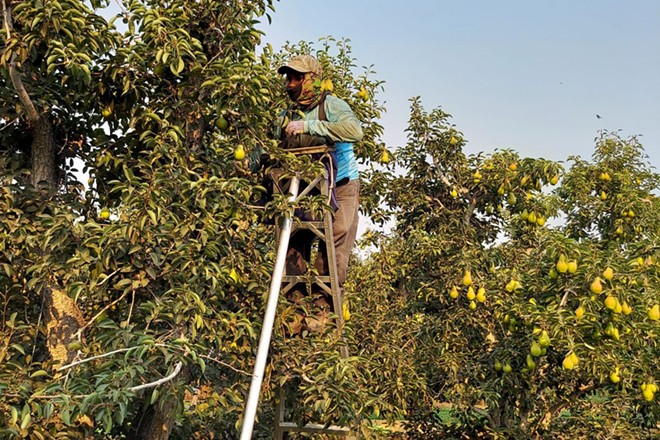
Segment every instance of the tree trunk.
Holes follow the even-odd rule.
[[[83,325],[84,321],[82,314],[73,299],[68,296],[65,291],[57,289],[46,288],[44,295],[44,312],[47,329],[47,347],[54,361],[59,362],[60,366],[71,362],[75,352],[68,349],[68,345],[74,341],[74,336]]]
[[[172,384],[173,388],[172,395],[167,397],[163,396],[154,404],[150,404],[142,414],[137,429],[135,436],[132,440],[168,440],[170,436],[176,417],[177,407],[182,395],[182,391],[190,376],[190,370],[188,366],[184,365],[179,376],[175,380]]]
[[[44,181],[50,191],[55,191],[57,187],[57,174],[55,158],[55,149],[53,131],[52,126],[46,114],[42,114],[35,125],[34,130],[34,135],[31,147],[32,152],[31,163],[31,182],[35,187]]]

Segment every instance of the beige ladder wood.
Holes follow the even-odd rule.
[[[343,312],[343,300],[337,277],[337,271],[333,229],[333,213],[329,210],[324,210],[322,219],[311,221],[296,220],[292,226],[291,236],[301,230],[310,230],[319,241],[319,249],[325,248],[329,275],[308,274],[298,275],[291,275],[285,274],[282,279],[281,295],[284,295],[294,287],[300,283],[315,285],[331,296],[333,303],[336,331],[340,339],[344,325]],[[347,427],[309,423],[301,426],[296,423],[285,420],[286,400],[283,386],[280,391],[274,439],[279,440],[283,439],[285,432],[318,433],[341,436],[348,436],[350,431]],[[326,173],[308,185],[300,194],[304,194],[316,188],[329,202],[331,189],[329,180]],[[320,147],[303,148],[289,151],[295,154],[328,153],[329,149],[324,146]],[[341,344],[340,353],[343,358],[348,357],[348,350],[345,344]],[[276,180],[279,173],[275,169],[271,176]],[[281,187],[274,185],[285,193],[286,184]],[[320,246],[322,242],[326,246]]]

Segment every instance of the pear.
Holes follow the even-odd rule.
[[[607,267],[603,272],[602,274],[604,279],[605,279],[608,281],[612,280],[614,273],[613,269],[611,267]]]
[[[621,380],[618,373],[619,373],[619,368],[616,368],[615,371],[611,372],[609,377],[612,383],[617,383]]]
[[[380,160],[381,163],[386,164],[390,162],[390,155],[388,151],[386,150],[385,149],[381,155]]]
[[[105,220],[109,219],[110,215],[110,213],[108,209],[107,208],[103,208],[100,212],[99,214],[99,218],[103,220]]]
[[[569,355],[565,357],[562,363],[563,368],[567,370],[571,370],[573,369],[575,365],[570,355]]]
[[[558,183],[559,177],[558,175],[554,175],[550,180],[550,182],[552,185],[556,185]]]
[[[577,261],[573,260],[569,262],[568,261],[567,268],[568,272],[571,273],[575,273],[577,269]]]
[[[512,370],[512,368],[510,364],[506,363],[503,367],[503,372],[506,373],[510,373]]]
[[[342,316],[344,320],[344,321],[348,322],[351,318],[351,313],[349,309],[348,305],[345,301],[342,306]]]
[[[222,116],[220,116],[216,119],[215,124],[216,128],[218,128],[221,132],[225,132],[229,129],[229,124],[227,120]]]
[[[632,313],[632,309],[630,305],[626,302],[624,300],[624,302],[621,306],[621,311],[624,315],[628,315]]]
[[[475,301],[471,301],[469,305],[469,308],[472,310],[476,309],[477,305],[476,305]]]
[[[529,353],[526,358],[526,364],[529,369],[529,370],[533,370],[536,366],[536,364],[533,359],[533,358]]]
[[[452,189],[451,194],[451,195],[453,198],[457,198],[458,196],[458,191],[457,193],[456,189]]]
[[[568,265],[563,254],[562,254],[556,264],[556,268],[559,273],[565,273],[568,269]]]
[[[455,145],[459,142],[458,138],[457,138],[453,136],[452,135],[449,141],[449,142],[451,145]]]
[[[617,300],[614,296],[610,295],[609,295],[605,298],[604,303],[604,304],[607,309],[614,310],[616,307],[618,301]]]
[[[245,157],[245,150],[242,144],[239,144],[234,151],[234,159],[238,161],[243,160]]]
[[[239,276],[237,272],[234,268],[232,268],[229,275],[230,277],[234,282],[234,283],[238,283],[239,279]]]
[[[579,306],[575,311],[575,316],[578,320],[582,318],[585,312],[584,308],[581,306]]]
[[[449,293],[450,297],[454,299],[458,298],[459,294],[457,289],[456,286],[452,286],[452,287]]]
[[[485,290],[485,288],[484,287],[480,287],[477,292],[476,297],[477,301],[478,301],[482,303],[486,301]]]
[[[656,304],[648,311],[648,317],[652,320],[657,322],[660,318],[660,305]]]
[[[530,354],[531,352],[532,356],[537,357],[541,354],[542,349],[538,342],[533,342],[530,349]]]
[[[494,366],[495,371],[499,372],[501,371],[503,367],[500,361],[495,359]]]
[[[469,270],[466,270],[462,281],[464,286],[470,286],[472,283],[472,279],[471,274]]]
[[[543,330],[539,338],[539,344],[541,348],[546,348],[551,345],[551,341],[547,332],[548,331]]]
[[[466,295],[468,300],[472,301],[475,299],[476,295],[472,286],[469,286],[468,288],[467,295]]]
[[[595,294],[599,294],[602,293],[603,289],[600,279],[600,277],[596,277],[592,283],[591,282],[590,288],[591,292]]]

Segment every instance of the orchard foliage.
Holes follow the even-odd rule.
[[[258,166],[261,154],[291,173],[312,177],[321,170],[307,160],[290,157],[270,137],[272,123],[285,98],[282,78],[274,72],[280,61],[291,56],[292,46],[277,54],[269,45],[259,48],[263,32],[256,27],[273,10],[273,1],[123,1],[120,15],[106,22],[108,1],[29,1],[8,3],[13,26],[0,55],[1,67],[0,137],[2,141],[0,215],[0,299],[2,306],[0,357],[0,436],[39,438],[139,437],[144,438],[207,438],[236,432],[247,392],[274,256],[274,229],[263,221],[293,209],[282,195],[262,205],[264,169]],[[267,437],[273,426],[267,423],[278,387],[292,377],[324,376],[322,381],[300,383],[299,395],[321,418],[357,424],[366,412],[363,405],[371,398],[357,357],[339,360],[336,340],[329,335],[293,341],[285,336],[286,321],[278,321],[259,434]],[[376,123],[382,107],[374,97],[379,84],[369,69],[358,75],[347,41],[323,40],[321,50],[306,42],[300,48],[316,53],[326,65],[336,93],[354,104],[368,134],[358,149],[364,162],[379,156],[381,127]],[[22,105],[12,72],[18,75],[43,127],[51,127],[58,189],[47,193],[32,185],[35,130],[29,111]],[[317,197],[307,197],[300,204],[313,212],[326,204]],[[246,160],[235,160],[237,149],[246,152]],[[89,179],[86,185],[78,181],[82,171]]]
[[[354,270],[356,313],[366,317],[353,325],[365,357],[382,366],[374,376],[384,397],[381,409],[393,418],[406,417],[413,438],[437,438],[450,435],[487,436],[507,438],[649,438],[656,434],[660,416],[657,394],[659,361],[657,305],[660,297],[660,256],[657,223],[659,176],[651,171],[637,138],[624,139],[613,133],[603,133],[597,140],[592,161],[575,158],[565,172],[560,164],[540,159],[523,158],[508,150],[470,156],[463,154],[464,138],[441,109],[426,113],[417,98],[412,103],[408,144],[397,152],[397,163],[403,172],[391,182],[388,202],[396,223],[392,235],[367,234],[363,241],[381,246]],[[450,418],[437,405],[451,403]]]

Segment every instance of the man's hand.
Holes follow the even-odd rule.
[[[286,135],[290,136],[298,134],[302,134],[304,131],[304,121],[300,120],[301,121],[293,121],[289,122],[285,129],[285,131]]]

